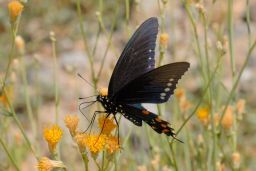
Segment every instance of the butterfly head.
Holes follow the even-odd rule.
[[[102,99],[107,99],[108,95],[108,89],[106,88],[101,88],[99,91],[99,95],[97,96],[97,100],[100,101],[104,100]]]

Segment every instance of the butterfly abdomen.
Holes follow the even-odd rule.
[[[169,126],[170,124],[166,121],[162,120],[159,116],[151,112],[146,110],[142,110],[142,115],[141,119],[148,124],[151,128],[157,132],[157,133],[162,134],[162,133],[167,135],[168,136],[173,136],[171,137],[175,136],[174,129]]]

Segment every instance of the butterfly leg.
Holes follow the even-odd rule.
[[[105,124],[106,119],[110,116],[111,113],[107,113],[107,115],[104,120],[100,133],[94,145],[98,142],[99,138],[103,131]],[[106,112],[105,111],[105,113],[106,113]]]
[[[89,125],[84,132],[85,132],[91,127],[92,129],[92,124],[93,124],[96,117],[97,112],[98,114],[101,113],[106,113],[106,111],[95,111]],[[90,131],[91,133],[91,130]]]
[[[118,138],[118,145],[119,143],[119,124],[114,114],[114,119],[116,123],[118,130],[117,128]]]

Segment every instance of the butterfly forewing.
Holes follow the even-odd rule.
[[[178,63],[173,63],[165,65],[150,71],[142,75],[130,82],[125,86],[118,92],[117,92],[113,98],[114,101],[118,101],[120,103],[125,103],[129,104],[138,103],[162,103],[167,101],[174,92],[176,85],[178,81],[187,70],[189,67],[189,63],[185,62],[176,62]]]
[[[155,68],[155,58],[154,60],[155,52],[155,44],[158,31],[158,23],[157,18],[152,17],[145,21],[137,30],[133,35],[127,44],[120,57],[115,67],[109,83],[108,93],[110,98],[112,97],[121,89],[127,84],[139,76]]]

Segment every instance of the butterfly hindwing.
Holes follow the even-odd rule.
[[[118,92],[116,94],[112,99],[120,103],[126,103],[130,104],[139,103],[162,103],[167,101],[174,92],[176,85],[178,81],[187,70],[189,67],[189,63],[185,62],[176,62],[178,63],[173,63],[165,65],[150,71],[140,76],[129,83]]]
[[[145,122],[153,129],[158,133],[160,134],[163,133],[167,135],[168,136],[173,136],[176,134],[173,132],[173,128],[170,127],[168,122],[163,120],[157,115],[151,112],[144,108],[140,105],[139,107],[135,107],[134,105],[124,105],[123,108],[124,112],[123,115],[128,119],[134,123],[136,119],[136,121],[135,125],[140,126],[142,125],[142,120]],[[136,124],[139,119],[141,121],[140,124],[141,125]]]
[[[115,95],[118,91],[131,81],[137,77],[155,68],[155,58],[154,60],[155,52],[155,44],[158,31],[158,23],[157,18],[153,17],[146,20],[137,30],[133,35],[127,44],[120,57],[115,67],[111,77],[109,85],[108,92],[110,98]]]

